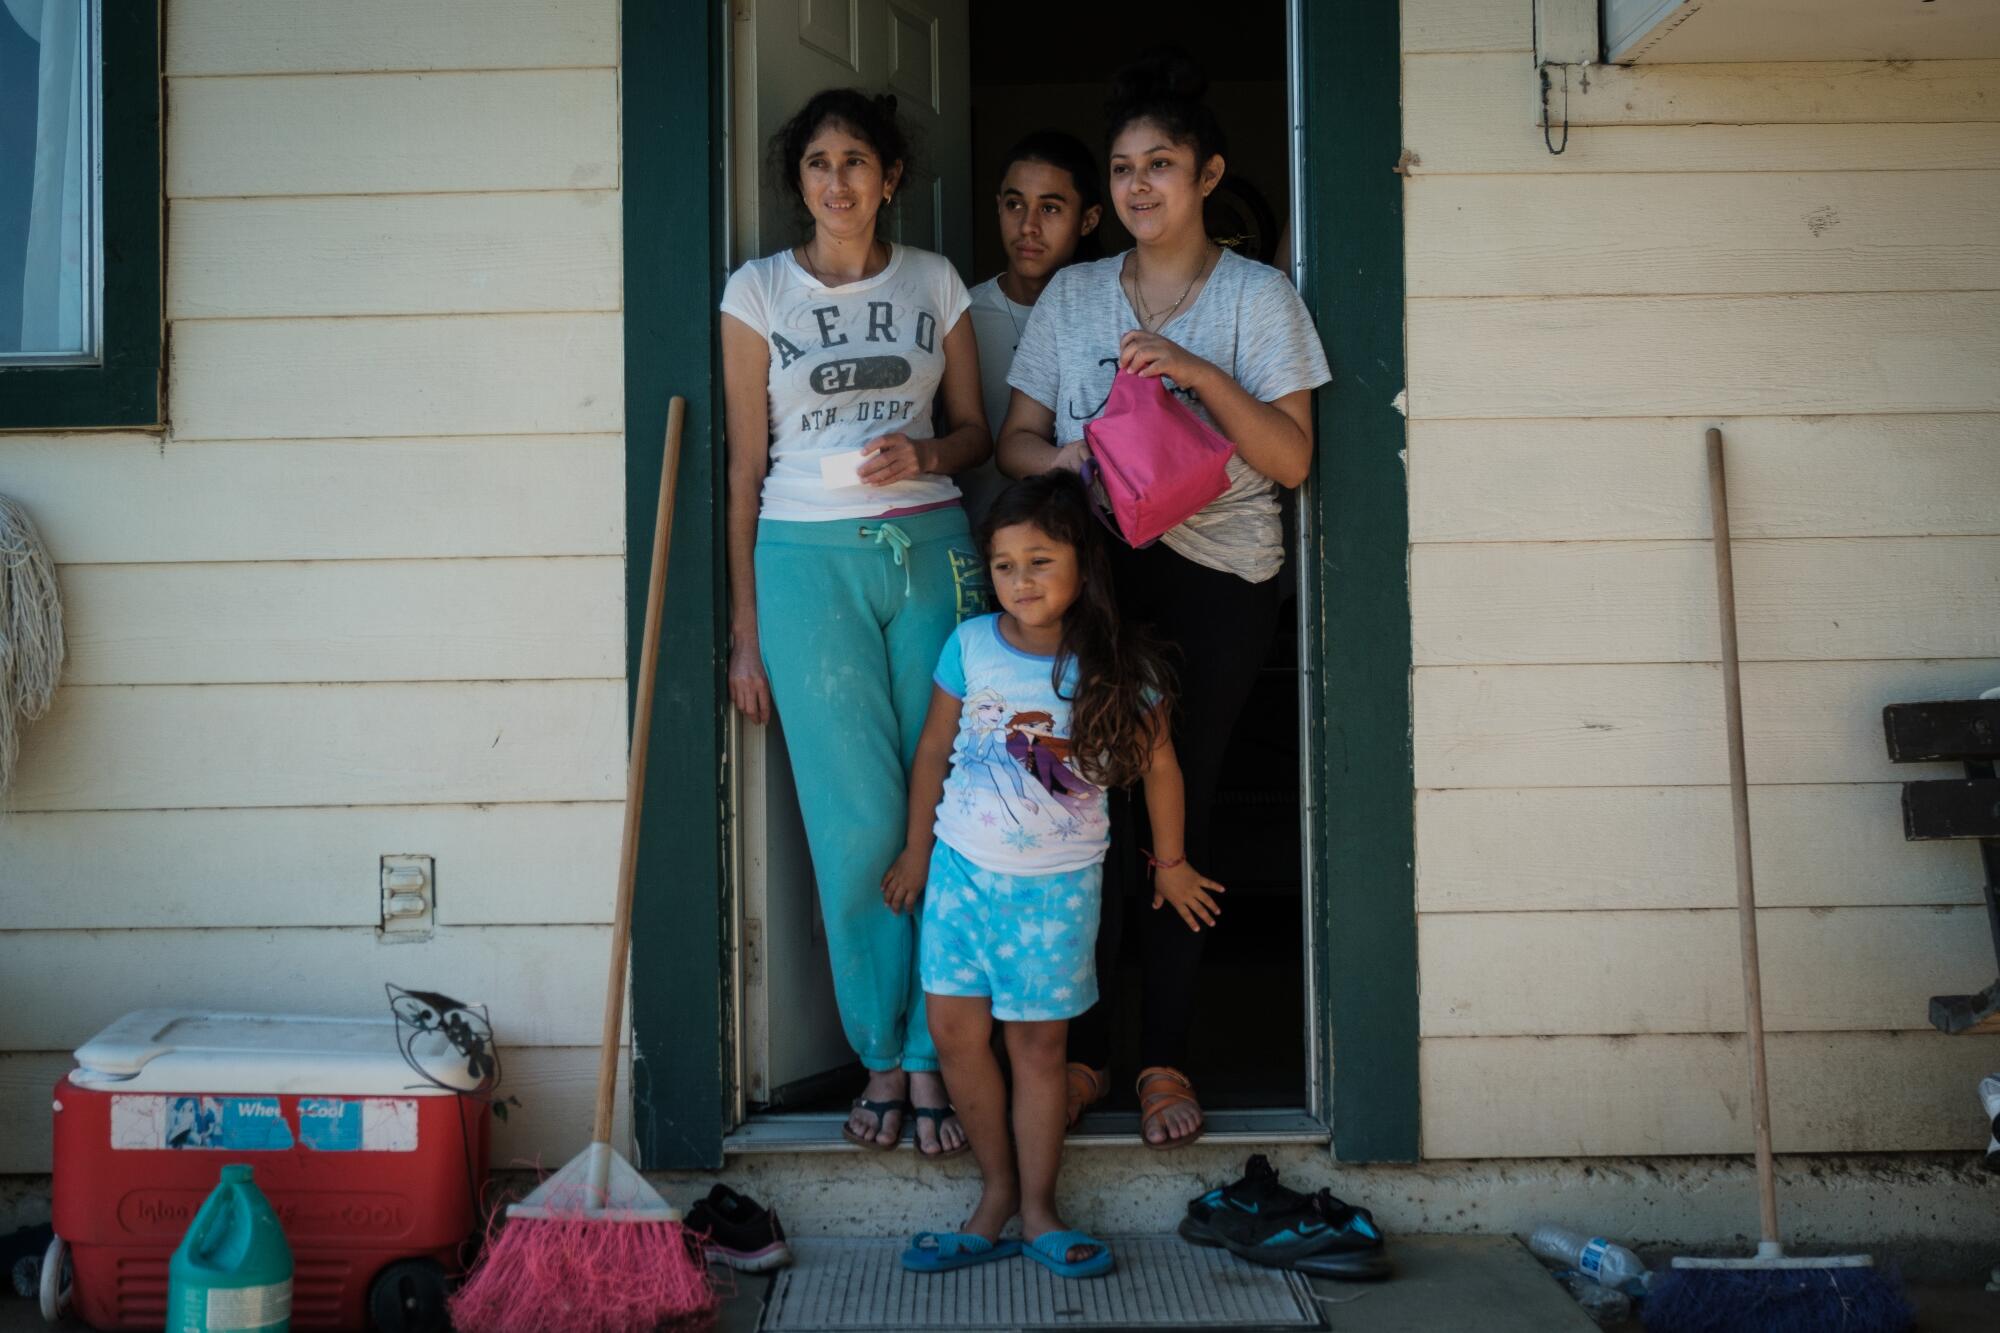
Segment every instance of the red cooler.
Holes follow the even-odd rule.
[[[169,1257],[227,1162],[247,1162],[285,1229],[295,1260],[292,1326],[298,1328],[411,1330],[442,1326],[446,1278],[459,1272],[462,1246],[475,1229],[486,1177],[489,1113],[484,1102],[428,1083],[404,1060],[394,1021],[146,1010],[122,1018],[75,1052],[80,1067],[58,1082],[54,1103],[54,1227],[73,1271],[72,1312],[99,1329],[160,1328],[166,1313]],[[435,1076],[468,1088],[472,1082],[437,1032],[420,1036],[412,1054]]]

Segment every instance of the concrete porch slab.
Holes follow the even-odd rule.
[[[1394,1240],[1391,1249],[1398,1266],[1397,1276],[1383,1283],[1349,1284],[1314,1281],[1331,1333],[1441,1333],[1445,1330],[1479,1330],[1483,1333],[1589,1333],[1596,1327],[1516,1240],[1505,1237],[1421,1237]],[[715,1333],[754,1333],[771,1279],[739,1276],[736,1291],[726,1304]]]
[[[1439,1333],[1454,1329],[1493,1330],[1497,1333],[1580,1333],[1593,1327],[1519,1244],[1505,1238],[1418,1236],[1394,1241],[1400,1275],[1388,1283],[1368,1285],[1316,1283],[1332,1333]],[[1973,1286],[1914,1287],[1910,1293],[1919,1310],[1917,1333],[1989,1333],[2000,1326],[2000,1294]],[[710,1333],[755,1333],[770,1278],[740,1275]],[[0,1298],[0,1333],[49,1333],[31,1301]],[[1636,1322],[1615,1333],[1640,1333]],[[60,1326],[71,1333],[82,1327],[74,1322]]]
[[[1392,1240],[1391,1251],[1398,1267],[1395,1279],[1370,1285],[1315,1282],[1331,1328],[1338,1333],[1429,1333],[1449,1329],[1478,1329],[1486,1333],[1560,1333],[1595,1329],[1595,1325],[1517,1240],[1511,1237],[1422,1236]]]

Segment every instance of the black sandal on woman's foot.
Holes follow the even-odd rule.
[[[843,1122],[840,1132],[847,1141],[867,1150],[884,1152],[892,1150],[901,1143],[903,1127],[912,1114],[912,1107],[908,1099],[872,1100],[857,1096],[851,1104],[850,1111],[860,1109],[877,1116],[877,1129],[875,1133],[861,1134],[854,1131],[850,1124]],[[886,1115],[896,1112],[900,1117],[894,1139],[887,1143],[880,1142],[876,1136],[886,1124]]]
[[[943,1121],[955,1115],[955,1109],[949,1105],[941,1107],[929,1106],[914,1106],[911,1113],[914,1118],[931,1120],[941,1145]],[[952,1149],[939,1148],[936,1152],[923,1150],[920,1136],[915,1136],[913,1130],[913,1140],[920,1155],[928,1160],[940,1160],[959,1156],[969,1151],[971,1146],[969,1140]]]

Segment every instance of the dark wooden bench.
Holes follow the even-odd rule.
[[[1996,760],[2000,760],[2000,698],[1893,704],[1883,709],[1889,759],[1895,762],[1963,762],[1965,778],[1915,781],[1904,784],[1902,802],[1907,840],[1976,839],[1980,843],[1984,872],[1984,896],[1996,960],[1996,982],[1978,994],[1932,996],[1929,1019],[1943,1033],[2000,1032],[2000,776],[1996,776]]]

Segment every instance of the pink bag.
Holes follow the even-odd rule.
[[[1083,429],[1091,456],[1081,474],[1101,506],[1109,511],[1114,529],[1134,548],[1149,545],[1220,496],[1229,485],[1226,467],[1236,447],[1169,393],[1159,377],[1140,377],[1121,370],[1116,374],[1104,412]]]

